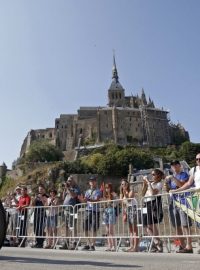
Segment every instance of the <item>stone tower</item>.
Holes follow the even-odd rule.
[[[2,178],[6,176],[7,171],[7,167],[5,163],[3,162],[1,166],[0,164],[0,178]]]
[[[118,107],[123,107],[125,103],[125,91],[119,81],[119,79],[116,65],[115,56],[114,54],[113,56],[113,60],[112,77],[112,82],[108,91],[108,103],[109,107],[115,106]]]

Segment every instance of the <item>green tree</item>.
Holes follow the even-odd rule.
[[[181,146],[179,150],[179,154],[180,158],[186,160],[192,167],[195,163],[195,157],[197,153],[200,153],[200,143],[193,143],[186,141],[188,142],[184,142]]]
[[[63,155],[63,153],[53,145],[46,140],[40,140],[32,143],[29,148],[28,152],[25,156],[25,159],[24,157],[25,162],[43,162],[48,161],[46,162],[54,161],[58,161],[62,159]]]
[[[97,170],[100,162],[104,155],[100,153],[95,153],[88,156],[84,157],[81,158],[81,164],[89,168],[90,168],[90,169],[93,173],[97,173]]]

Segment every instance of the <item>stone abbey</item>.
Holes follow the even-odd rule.
[[[76,149],[83,147],[96,146],[101,145],[107,142],[112,142],[116,144],[123,145],[131,144],[136,146],[163,147],[176,143],[177,138],[181,138],[183,140],[189,140],[189,134],[180,124],[176,125],[171,123],[169,118],[168,111],[161,108],[156,108],[153,101],[149,98],[147,99],[143,88],[141,95],[129,96],[125,96],[125,90],[119,81],[118,73],[115,60],[115,56],[113,56],[112,81],[108,91],[108,106],[90,107],[79,107],[77,114],[61,114],[59,118],[55,119],[55,127],[51,128],[35,130],[31,130],[25,138],[22,146],[20,155],[21,157],[27,152],[30,145],[33,141],[41,139],[47,139],[65,153],[72,153]]]

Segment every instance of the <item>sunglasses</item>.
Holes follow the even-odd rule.
[[[200,158],[196,158],[196,161],[200,161]]]
[[[158,174],[153,173],[150,175],[155,176]]]

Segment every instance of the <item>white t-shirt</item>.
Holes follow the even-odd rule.
[[[130,206],[134,207],[138,205],[136,198],[128,198],[124,197],[123,200],[124,204],[128,207]]]
[[[150,184],[152,187],[152,189],[156,189],[158,190],[158,194],[161,194],[162,193],[162,189],[163,185],[162,181],[158,182],[150,182]],[[156,197],[153,195],[151,195],[151,190],[149,186],[148,186],[147,190],[145,194],[146,195],[144,196],[149,198],[145,198],[144,201],[146,202],[155,200]]]
[[[58,214],[58,207],[56,207],[56,206],[51,204],[51,198],[48,198],[47,201],[47,205],[50,206],[46,208],[46,212],[48,216],[54,216]],[[57,200],[56,198],[55,200]]]
[[[196,188],[199,189],[200,187],[200,166],[196,166],[196,170],[194,174],[194,171],[195,167],[192,168],[189,173],[191,175],[189,176],[194,176],[194,183]]]

